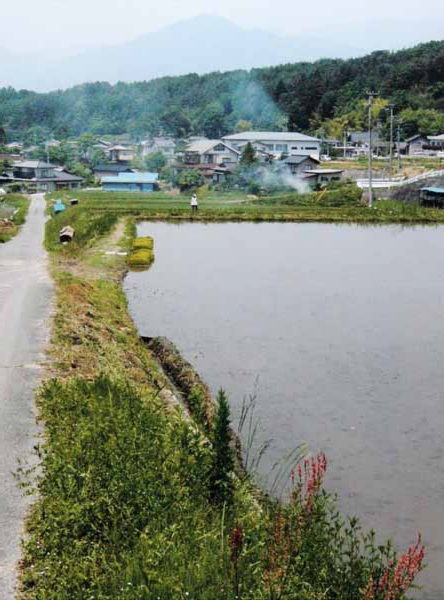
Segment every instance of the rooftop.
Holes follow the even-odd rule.
[[[314,161],[319,164],[321,162],[318,160],[310,156],[304,155],[293,155],[288,157],[282,161],[286,164],[300,164],[306,160],[310,160]]]
[[[26,160],[22,161],[14,161],[13,166],[15,168],[37,169],[35,168],[43,169],[47,169],[54,168],[54,165],[38,160]]]
[[[310,170],[307,170],[304,172],[308,175],[331,175],[343,173],[344,171],[340,169],[314,169]]]
[[[246,132],[238,133],[226,136],[223,137],[223,140],[236,141],[266,141],[264,142],[277,141],[287,142],[306,141],[319,142],[320,140],[314,137],[308,136],[304,134],[296,132],[277,132],[261,131],[248,131]]]
[[[57,180],[63,182],[63,181],[68,182],[78,182],[83,181],[83,177],[76,175],[62,169],[61,170],[57,169],[55,171],[55,176]]]
[[[187,147],[186,152],[195,152],[201,154],[208,152],[214,148],[217,144],[223,144],[227,149],[239,154],[239,152],[231,147],[225,142],[219,139],[215,140],[203,139],[205,140],[200,140],[190,143]]]
[[[109,151],[133,151],[133,148],[128,146],[119,145],[115,145],[108,148]]]
[[[105,164],[100,164],[93,168],[93,172],[106,172],[113,173],[130,172],[134,172],[129,166],[121,164],[111,163],[103,163]]]

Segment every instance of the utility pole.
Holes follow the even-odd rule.
[[[372,110],[374,98],[377,94],[376,92],[367,92],[368,98],[368,121],[369,143],[369,188],[368,207],[372,209],[373,203],[373,134],[373,127]]]
[[[346,158],[347,142],[348,136],[348,132],[346,128],[344,131],[344,144],[343,155],[344,161]]]
[[[393,171],[393,140],[394,118],[394,104],[390,104],[387,108],[390,112],[390,146],[389,161],[390,159],[389,165],[389,169],[390,177],[392,177]]]
[[[398,171],[402,170],[401,169],[401,155],[400,150],[401,130],[401,123],[402,122],[398,121],[397,130],[397,161]]]

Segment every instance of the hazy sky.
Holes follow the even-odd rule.
[[[227,0],[209,5],[207,0],[107,0],[22,0],[18,2],[1,0],[0,20],[1,24],[0,47],[15,53],[57,49],[65,54],[87,47],[121,43],[169,24],[201,14],[217,14],[228,18],[239,25],[249,28],[264,28],[287,34],[327,32],[330,27],[340,28],[347,35],[347,26],[368,22],[385,25],[384,21],[397,21],[392,24],[395,48],[403,45],[403,29],[404,25],[412,31],[418,31],[418,40],[431,38],[444,37],[444,0],[334,0],[318,0],[314,3],[291,0]],[[374,25],[369,34],[377,47],[378,25]]]

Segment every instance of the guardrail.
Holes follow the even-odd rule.
[[[415,183],[428,179],[440,177],[444,177],[444,169],[440,170],[429,171],[413,177],[409,178],[402,179],[398,178],[394,179],[380,178],[373,178],[372,183],[374,188],[385,188],[398,187]],[[357,184],[360,188],[364,189],[369,187],[369,179],[361,179],[357,180]]]

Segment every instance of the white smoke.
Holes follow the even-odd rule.
[[[302,178],[287,172],[273,170],[273,166],[263,169],[257,173],[260,185],[266,189],[281,188],[289,188],[297,192],[302,194],[310,192],[311,188],[306,180]]]

